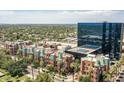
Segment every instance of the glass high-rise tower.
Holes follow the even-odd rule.
[[[121,55],[121,50],[122,40],[124,29],[123,23],[109,23],[105,22],[103,23],[78,23],[78,47],[82,47],[94,49],[97,48],[101,48],[101,53],[105,54],[109,54],[109,57],[112,59],[119,59]]]

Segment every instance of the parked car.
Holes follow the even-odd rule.
[[[118,80],[117,78],[116,82],[120,82],[119,78]]]
[[[123,78],[123,76],[119,76],[119,78]]]
[[[120,75],[124,75],[124,73],[120,73]]]

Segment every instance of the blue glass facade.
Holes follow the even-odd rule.
[[[109,56],[111,59],[116,58],[114,59],[119,59],[121,55],[121,49],[122,33],[123,29],[122,28],[122,23],[109,23],[103,22],[105,23],[78,23],[78,46],[80,47],[95,48],[99,48],[97,47],[101,48],[101,52],[104,54],[109,54]]]

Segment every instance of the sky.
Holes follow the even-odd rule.
[[[7,10],[4,11],[0,10],[0,24],[76,24],[80,22],[101,22],[105,21],[110,22],[124,22],[124,11],[107,11],[109,10],[104,11],[100,10],[96,11],[81,10],[80,11],[72,10],[18,10],[10,11],[12,10],[7,11]]]

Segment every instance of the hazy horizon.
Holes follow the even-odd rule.
[[[114,11],[107,10],[102,11],[104,10],[99,11],[101,10],[96,11],[84,10],[80,11],[82,10],[77,11],[79,10],[4,10],[6,11],[2,10],[0,12],[0,24],[76,24],[82,22],[105,22],[103,21],[112,22],[122,22],[123,24],[124,20],[124,11],[120,10],[121,11],[114,10],[116,11],[112,10]]]

